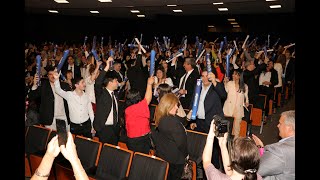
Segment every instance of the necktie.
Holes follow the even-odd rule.
[[[185,74],[179,89],[183,89],[186,79],[187,73]]]
[[[114,92],[112,92],[112,99],[113,105],[112,103],[113,109],[113,125],[115,126],[117,123],[117,112],[115,99]]]

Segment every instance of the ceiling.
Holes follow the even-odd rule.
[[[25,12],[35,14],[52,14],[47,11],[50,10],[55,10],[59,11],[58,15],[87,16],[107,17],[114,18],[121,18],[138,19],[137,15],[130,12],[131,9],[139,10],[140,14],[144,14],[146,19],[151,19],[159,15],[189,16],[202,15],[230,15],[253,14],[289,13],[295,13],[295,0],[278,0],[274,1],[258,0],[113,0],[113,2],[108,2],[102,3],[97,0],[68,0],[69,4],[59,4],[52,0],[25,0]],[[268,7],[271,5],[275,5],[280,3],[281,7],[280,9],[272,9]],[[218,11],[219,7],[225,7],[229,9],[225,12]],[[174,13],[172,9],[181,9],[183,13]],[[223,5],[213,5],[213,2],[223,2]],[[91,14],[92,9],[93,10],[99,11],[99,14]],[[168,4],[176,4],[176,7],[167,7]]]

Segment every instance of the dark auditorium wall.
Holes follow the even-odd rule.
[[[25,42],[39,42],[48,41],[57,43],[61,43],[65,41],[77,43],[82,43],[85,35],[91,37],[95,35],[99,38],[104,35],[104,43],[108,42],[108,36],[112,35],[112,41],[116,40],[123,42],[128,37],[128,44],[132,39],[134,34],[140,37],[140,33],[143,33],[144,40],[152,40],[154,36],[158,36],[160,41],[163,41],[162,36],[167,36],[171,38],[171,42],[176,40],[179,44],[183,35],[187,35],[189,42],[193,42],[198,34],[199,38],[213,40],[219,37],[227,36],[231,40],[237,37],[242,41],[249,32],[251,37],[259,37],[261,41],[265,41],[270,33],[271,43],[279,37],[283,40],[290,42],[295,42],[295,13],[288,14],[267,14],[223,16],[225,15],[205,16],[178,16],[160,15],[151,20],[145,19],[119,19],[95,17],[68,16],[56,15],[45,15],[25,14],[24,26]],[[231,28],[231,25],[227,23],[227,18],[235,18],[241,27],[241,32],[236,32],[237,28]],[[207,25],[215,25],[214,32],[208,32]]]

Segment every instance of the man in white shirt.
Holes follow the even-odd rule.
[[[55,70],[54,76],[55,80],[54,84],[55,90],[56,93],[62,97],[67,100],[69,109],[70,123],[70,131],[72,134],[81,135],[87,137],[92,138],[92,134],[90,133],[95,133],[95,132],[92,126],[92,123],[94,119],[94,114],[89,96],[84,92],[86,85],[83,78],[79,77],[74,79],[74,84],[75,88],[74,91],[65,91],[61,89],[59,81],[59,75]]]

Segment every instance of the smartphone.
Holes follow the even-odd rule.
[[[66,145],[67,140],[68,136],[66,128],[66,122],[65,120],[57,119],[56,120],[56,127],[58,136],[58,140],[59,146],[64,145]]]

